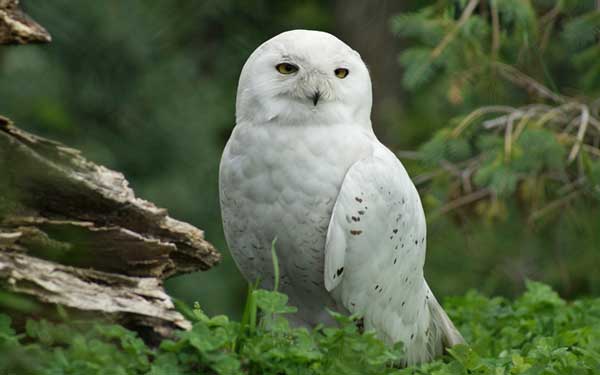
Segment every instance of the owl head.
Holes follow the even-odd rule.
[[[294,30],[282,33],[265,42],[252,53],[242,69],[238,87],[236,106],[236,123],[249,122],[256,124],[269,123],[287,125],[314,124],[312,125],[345,124],[370,125],[370,116],[372,100],[371,83],[368,70],[358,53],[333,35],[324,32],[307,30]]]

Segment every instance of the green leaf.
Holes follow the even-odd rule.
[[[7,315],[3,314],[0,314],[0,335],[10,336],[15,335],[15,331],[11,328],[11,318]]]
[[[474,178],[476,184],[482,187],[487,187],[499,196],[504,197],[514,193],[518,180],[518,176],[515,171],[511,170],[509,166],[503,164],[499,158],[481,167],[477,172]]]
[[[270,314],[276,314],[295,313],[297,310],[297,308],[287,305],[288,297],[284,294],[277,292],[273,291],[259,290],[254,291],[256,299],[256,303],[259,308],[265,313]]]

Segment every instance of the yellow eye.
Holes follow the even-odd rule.
[[[276,69],[279,73],[287,75],[287,74],[291,74],[297,72],[299,68],[295,65],[288,63],[281,63],[277,65],[276,64]]]
[[[348,69],[342,68],[337,68],[339,69],[335,69],[334,72],[337,77],[341,79],[344,79],[349,73]]]

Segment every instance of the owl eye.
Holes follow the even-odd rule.
[[[342,68],[337,68],[339,69],[335,69],[334,72],[337,78],[344,79],[349,73],[348,69]]]
[[[291,74],[297,72],[299,68],[295,65],[288,63],[280,63],[275,67],[278,72],[285,75]]]

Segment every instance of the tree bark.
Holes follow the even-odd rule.
[[[51,36],[45,29],[34,21],[19,8],[19,0],[0,0],[0,44],[17,44],[40,43],[47,43],[51,41]]]
[[[208,269],[220,261],[220,255],[212,245],[204,239],[204,233],[191,225],[169,217],[167,211],[135,196],[123,175],[87,160],[76,150],[18,129],[7,119],[0,115],[0,296],[22,301],[18,307],[0,301],[4,313],[11,313],[16,321],[24,321],[28,316],[52,318],[58,310],[73,314],[110,320],[138,331],[143,338],[154,341],[171,336],[174,330],[191,328],[191,324],[177,311],[162,285],[162,280],[173,275]],[[20,10],[18,0],[0,0],[0,44],[25,44],[51,41],[50,35]]]
[[[7,119],[0,117],[0,287],[10,292],[30,296],[44,304],[60,304],[70,309],[94,313],[142,332],[149,338],[169,336],[174,329],[186,329],[191,326],[174,308],[170,299],[163,290],[162,280],[173,275],[207,269],[219,262],[220,256],[213,246],[205,240],[203,232],[189,224],[172,219],[165,210],[135,196],[123,175],[88,161],[76,150],[18,129]]]
[[[369,1],[355,0],[334,0],[335,29],[342,39],[360,53],[362,58],[368,66],[373,86],[373,107],[372,116],[373,126],[385,140],[387,135],[380,133],[388,128],[389,112],[396,112],[400,110],[401,70],[397,60],[400,52],[400,41],[390,32],[390,20],[392,16],[403,10],[406,6],[405,2],[384,0]]]

